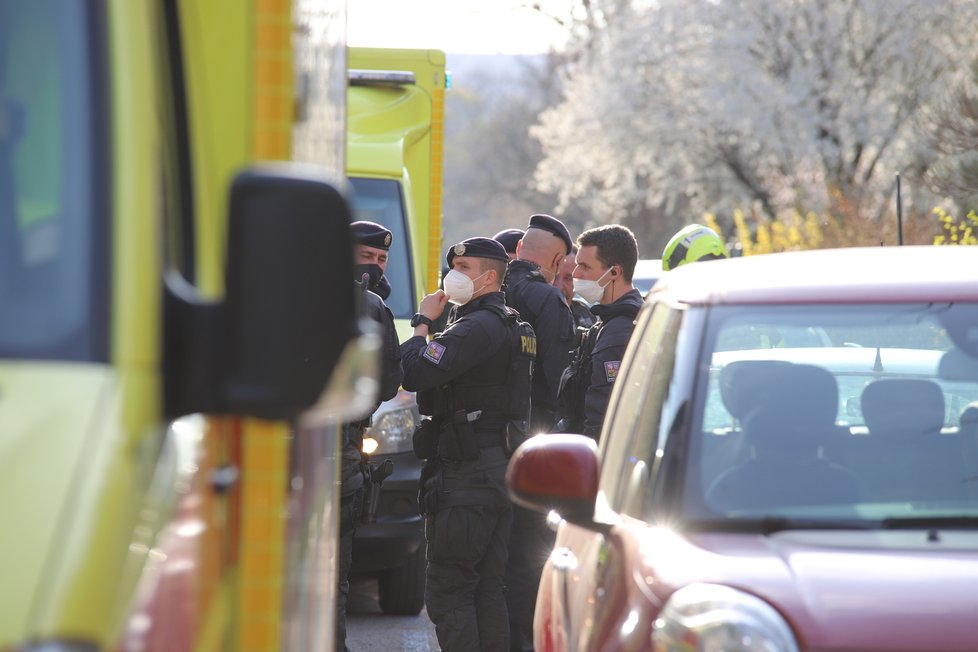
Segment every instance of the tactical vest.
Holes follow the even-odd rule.
[[[615,319],[622,318],[635,319],[639,308],[625,305],[609,317],[601,319],[585,331],[577,348],[574,352],[570,364],[563,372],[558,387],[558,423],[562,431],[569,432],[584,433],[585,403],[586,394],[591,382],[593,350],[605,327]]]
[[[574,352],[569,365],[562,374],[558,387],[558,419],[563,422],[561,429],[566,432],[583,432],[585,404],[585,395],[590,384],[592,367],[591,360],[595,343],[607,322],[600,320],[582,334],[580,343]]]
[[[492,311],[502,319],[508,331],[507,344],[484,363],[460,375],[447,384],[418,393],[419,408],[422,414],[442,419],[458,410],[482,411],[481,421],[527,420],[530,406],[529,383],[532,378],[536,348],[536,336],[531,326],[518,318],[518,312],[507,307],[487,306],[483,309]]]
[[[483,364],[453,380],[450,400],[454,409],[479,410],[483,412],[480,421],[503,420],[528,420],[530,405],[529,389],[536,352],[536,337],[531,325],[519,319],[517,311],[507,307],[486,306],[485,309],[492,311],[502,319],[508,331],[508,346]]]

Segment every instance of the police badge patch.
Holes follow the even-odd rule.
[[[620,361],[610,361],[604,362],[604,368],[606,379],[608,383],[613,383],[617,377],[620,365]]]
[[[445,352],[445,347],[437,342],[430,342],[427,346],[422,355],[425,358],[437,365]]]

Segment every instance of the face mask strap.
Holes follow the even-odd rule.
[[[472,297],[470,297],[470,300],[479,292],[487,286],[488,282],[481,286],[478,290],[474,289],[474,285],[475,281],[489,273],[492,269],[486,269],[482,274],[478,275],[475,279],[471,279],[473,283],[473,290]]]

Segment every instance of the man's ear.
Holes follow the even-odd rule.
[[[562,261],[565,256],[566,255],[558,252],[552,261],[551,266],[555,273],[555,274],[559,272],[559,268]]]

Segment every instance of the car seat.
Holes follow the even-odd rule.
[[[945,402],[943,392],[937,383],[925,379],[891,378],[876,380],[868,384],[862,392],[861,407],[869,435],[870,464],[863,463],[860,474],[868,499],[884,502],[898,502],[947,499],[961,499],[965,498],[964,471],[960,436],[956,433],[941,434],[945,420]]]
[[[858,494],[854,477],[845,469],[825,458],[824,451],[846,433],[835,425],[838,403],[838,387],[834,377],[826,370],[818,366],[777,361],[737,361],[727,365],[721,373],[720,383],[721,397],[730,412],[741,422],[744,442],[749,450],[748,460],[722,473],[707,490],[707,502],[715,508],[725,510],[750,509],[796,505],[834,504],[853,502]]]

